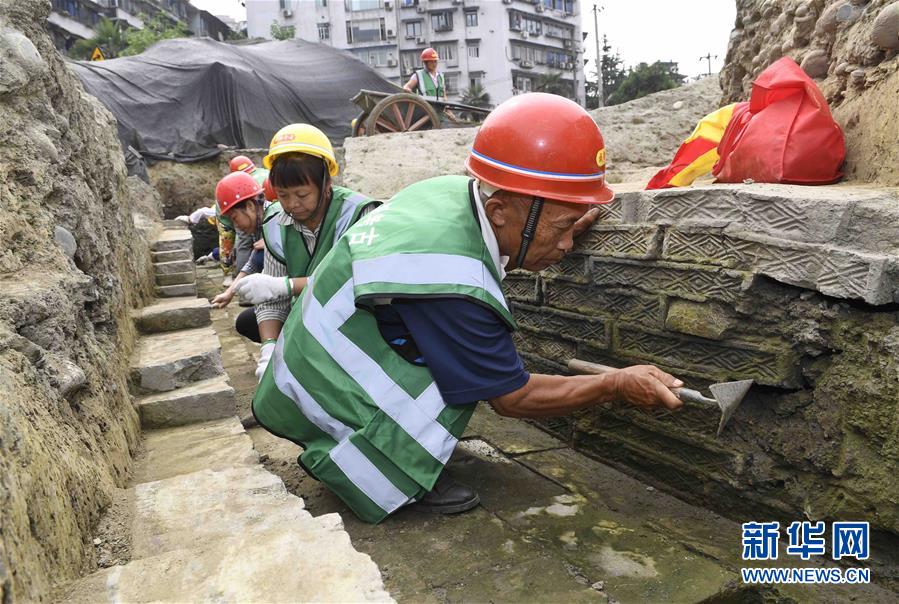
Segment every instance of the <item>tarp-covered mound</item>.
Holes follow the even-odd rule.
[[[266,148],[276,130],[289,123],[304,122],[318,126],[337,144],[350,134],[350,122],[360,111],[348,100],[361,89],[395,92],[398,88],[349,54],[325,45],[296,40],[235,45],[204,39],[189,38],[159,42],[141,55],[98,62],[72,62],[72,67],[88,92],[100,99],[117,118],[123,147],[131,146],[149,158],[195,161],[217,155],[220,145],[242,148]]]

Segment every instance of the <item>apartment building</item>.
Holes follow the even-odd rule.
[[[48,28],[56,46],[60,51],[65,52],[79,39],[88,39],[94,37],[94,29],[101,19],[106,18],[123,22],[129,27],[140,29],[144,26],[142,16],[154,17],[160,13],[172,23],[183,23],[192,36],[206,36],[220,40],[226,39],[230,30],[227,24],[211,14],[195,7],[187,0],[51,0],[51,13],[48,19]]]
[[[435,47],[441,58],[441,69],[445,74],[449,99],[458,100],[465,89],[477,83],[486,89],[494,105],[519,93],[535,90],[549,78],[558,92],[584,103],[584,78],[580,0],[247,0],[247,33],[251,37],[271,38],[271,24],[294,27],[297,38],[324,43],[348,51],[395,83],[402,84],[420,64],[419,55],[425,47]]]

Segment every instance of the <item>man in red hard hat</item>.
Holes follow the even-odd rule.
[[[416,92],[430,100],[447,100],[446,89],[444,75],[437,70],[439,56],[434,48],[426,48],[420,55],[421,60],[424,67],[415,71],[403,88],[408,92]]]
[[[596,220],[599,205],[615,197],[604,181],[605,145],[596,123],[582,107],[559,96],[536,93],[517,96],[496,108],[482,124],[465,165],[473,178],[446,175],[409,186],[348,230],[309,278],[303,294],[286,322],[253,401],[253,413],[263,428],[304,446],[299,462],[365,521],[378,522],[406,505],[441,513],[461,513],[479,504],[477,493],[448,476],[444,468],[478,401],[486,401],[501,415],[517,417],[557,416],[620,399],[640,407],[680,408],[681,403],[670,389],[683,386],[679,380],[653,366],[634,366],[602,375],[560,376],[527,373],[511,339],[515,325],[500,285],[508,269],[539,271],[561,261],[574,245],[574,238]]]

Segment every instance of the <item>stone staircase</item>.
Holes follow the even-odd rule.
[[[393,601],[384,590],[380,572],[369,556],[355,551],[338,513],[314,517],[304,509],[303,500],[288,493],[281,479],[263,468],[259,456],[235,414],[235,395],[222,364],[220,340],[211,326],[209,302],[195,297],[197,289],[189,232],[182,228],[167,228],[153,245],[159,301],[134,313],[135,322],[142,334],[132,358],[130,384],[144,432],[144,451],[137,463],[126,499],[133,503],[129,540],[131,547],[129,562],[101,570],[63,588],[59,599],[68,602],[162,602]]]

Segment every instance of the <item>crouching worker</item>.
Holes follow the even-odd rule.
[[[616,399],[639,406],[677,408],[682,405],[669,389],[683,384],[655,367],[638,365],[604,375],[572,376],[527,374],[510,335],[516,327],[500,286],[506,270],[521,268],[537,272],[561,261],[574,245],[574,236],[588,229],[599,213],[593,205],[611,202],[614,193],[604,183],[604,143],[596,123],[584,109],[563,97],[538,93],[518,96],[494,109],[479,129],[466,165],[473,178],[447,175],[410,185],[347,231],[309,278],[305,291],[288,318],[254,398],[253,411],[260,426],[303,447],[300,463],[365,521],[378,522],[407,504],[442,513],[463,512],[479,504],[478,494],[443,471],[479,400],[486,400],[501,415],[517,417],[555,417]]]
[[[243,299],[255,305],[255,314],[262,343],[256,376],[261,378],[291,308],[291,297],[301,294],[306,284],[306,278],[318,265],[343,233],[361,217],[380,204],[361,194],[332,184],[332,178],[338,174],[339,168],[329,139],[318,129],[308,124],[292,124],[281,129],[272,139],[269,152],[262,163],[269,169],[269,183],[278,201],[266,209],[262,233],[266,244],[263,273],[246,277],[235,284],[235,290]]]
[[[261,241],[261,233],[265,204],[263,189],[252,176],[241,170],[229,174],[220,180],[216,187],[217,208],[222,218],[231,222],[239,233],[251,241]],[[249,275],[261,272],[263,268],[263,253],[260,251],[251,253],[232,284],[222,293],[212,299],[213,307],[220,308],[227,306],[233,298],[236,286]],[[244,310],[236,319],[235,328],[242,335],[256,342],[260,341],[253,308]]]

